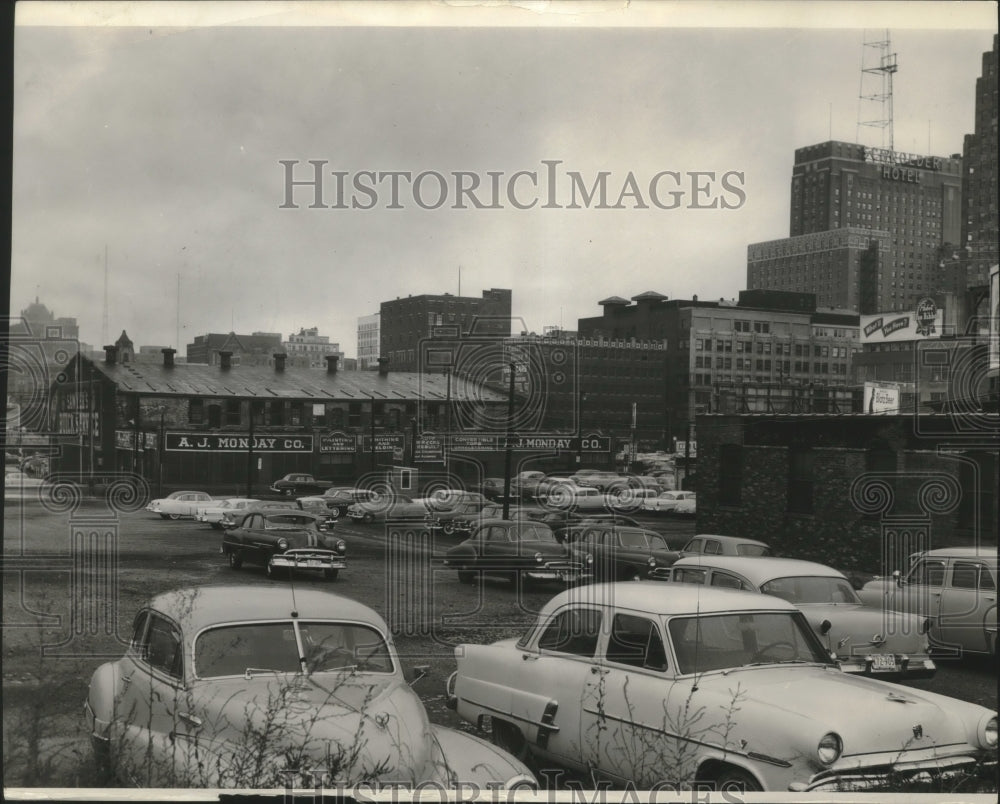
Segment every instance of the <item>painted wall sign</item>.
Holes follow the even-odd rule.
[[[166,451],[193,452],[247,452],[251,447],[249,434],[209,433],[191,432],[193,433],[165,433]],[[254,435],[252,448],[256,452],[291,452],[300,453],[313,451],[313,436],[295,435]]]

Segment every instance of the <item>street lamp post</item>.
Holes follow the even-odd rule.
[[[508,394],[508,404],[506,428],[504,487],[503,508],[503,519],[509,519],[512,460],[512,429],[514,413],[514,390],[516,366],[512,361],[509,365],[510,375]]]

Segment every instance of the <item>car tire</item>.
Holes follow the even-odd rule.
[[[495,719],[492,721],[491,740],[495,745],[523,762],[528,758],[528,748],[527,743],[521,731],[514,725],[506,721]]]
[[[284,489],[282,492],[284,496],[289,497],[291,497],[293,493],[293,489]]]
[[[109,741],[97,738],[92,736],[91,739],[92,750],[94,759],[94,769],[98,784],[103,785],[109,785],[115,781],[112,766],[112,761]]]
[[[456,529],[455,523],[450,521],[446,521],[442,526],[442,530],[444,534],[450,536],[454,534]]]
[[[168,519],[168,515],[164,513],[159,513],[160,517],[165,520]]]
[[[168,515],[167,515],[170,520],[175,521],[179,519],[181,515],[179,514],[170,514]]]
[[[243,559],[237,551],[231,550],[228,554],[229,565],[231,569],[240,570],[243,564]]]
[[[750,792],[762,792],[763,788],[753,775],[743,769],[732,766],[726,766],[717,772],[713,780],[717,791]]]
[[[335,581],[338,577],[339,573],[339,569],[325,569],[324,572],[324,579],[328,581]]]
[[[279,569],[275,567],[269,562],[268,562],[265,569],[268,578],[274,580],[280,578],[280,573]]]
[[[463,569],[458,571],[458,579],[461,584],[470,584],[474,582],[475,578],[475,572],[471,570]]]
[[[372,524],[375,518],[373,512],[365,512],[362,518],[362,522],[365,524]]]
[[[327,516],[331,519],[337,520],[340,516],[340,512],[338,508],[333,508],[328,510]]]

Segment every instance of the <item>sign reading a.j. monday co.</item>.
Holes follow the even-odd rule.
[[[251,448],[251,440],[249,434],[193,433],[165,433],[165,447],[167,451],[202,452],[245,452]],[[267,435],[253,437],[252,449],[256,452],[312,452],[313,448],[312,436],[301,436]]]

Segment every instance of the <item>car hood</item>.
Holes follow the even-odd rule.
[[[863,656],[872,650],[885,650],[900,653],[926,653],[927,638],[919,632],[924,619],[916,615],[899,612],[888,614],[880,610],[855,604],[806,604],[799,606],[814,629],[818,630],[825,619],[832,625],[829,632],[821,638],[839,656]]]
[[[289,767],[289,757],[300,757],[305,768],[334,768],[331,778],[348,783],[376,780],[414,782],[428,777],[434,761],[430,727],[422,702],[397,675],[334,673],[318,673],[308,677],[260,673],[248,681],[243,677],[199,682],[191,688],[186,711],[202,720],[199,736],[204,736],[204,745],[217,759],[214,766],[219,786],[245,785],[249,764],[260,768],[262,758],[269,771]]]
[[[928,748],[956,743],[965,744],[974,738],[977,716],[989,714],[985,708],[941,696],[820,667],[764,665],[725,673],[707,673],[698,681],[698,688],[725,700],[739,689],[740,722],[748,727],[755,722],[760,726],[780,720],[814,745],[826,732],[835,731],[843,739],[845,755],[873,752]],[[971,734],[963,721],[963,716],[972,721]],[[922,737],[916,737],[916,725],[922,726]],[[858,718],[858,712],[870,713],[868,717]],[[799,728],[791,727],[792,721],[799,721]]]

